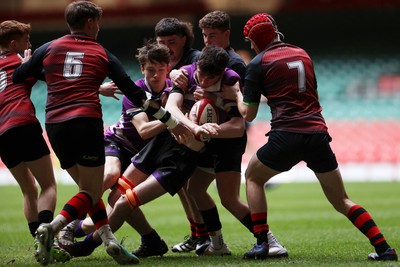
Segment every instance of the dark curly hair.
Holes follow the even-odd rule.
[[[221,75],[225,70],[229,61],[229,56],[225,50],[225,49],[212,45],[208,45],[203,48],[197,63],[199,70],[203,73],[209,75]]]
[[[162,19],[156,24],[155,29],[155,35],[156,37],[160,36],[164,36],[177,35],[182,37],[186,36],[186,40],[185,49],[189,48],[193,45],[194,39],[193,27],[191,23],[181,21],[176,18],[168,17],[169,18],[164,18]]]
[[[213,11],[207,14],[201,19],[200,18],[199,25],[200,29],[208,28],[213,29],[219,29],[223,31],[230,30],[231,26],[230,20],[230,16],[225,12],[217,10],[218,11]]]

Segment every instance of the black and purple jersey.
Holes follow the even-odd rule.
[[[241,117],[240,113],[238,113],[237,108],[233,108],[237,106],[236,101],[228,99],[223,99],[222,88],[223,85],[233,86],[235,84],[240,80],[240,76],[234,71],[228,68],[226,68],[224,73],[221,79],[217,83],[213,85],[208,88],[202,88],[205,90],[212,93],[222,100],[220,101],[216,101],[216,105],[218,109],[219,119],[218,125],[227,121],[232,117]],[[189,85],[187,90],[184,95],[183,108],[184,113],[190,110],[193,105],[194,105],[195,101],[193,94],[195,90],[199,87],[195,75],[197,63],[192,63],[194,64],[184,66],[180,69],[185,69],[188,75]],[[227,113],[226,109],[227,105],[231,107]]]
[[[117,143],[132,153],[135,154],[144,147],[144,145],[150,140],[143,140],[134,126],[131,121],[134,116],[142,111],[131,102],[127,97],[123,96],[122,101],[122,106],[121,115],[119,121],[115,124],[110,126],[105,132],[105,141]],[[160,96],[152,92],[145,79],[143,78],[136,81],[135,80],[135,84],[145,92],[146,92],[147,98],[156,98]],[[167,79],[165,88],[162,92],[166,89],[172,86],[171,80]],[[150,121],[155,120],[154,117],[149,114],[147,114]]]

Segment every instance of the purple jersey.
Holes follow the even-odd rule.
[[[146,145],[149,139],[143,140],[140,136],[137,130],[134,126],[131,121],[133,116],[134,116],[142,111],[131,102],[127,97],[123,96],[122,101],[122,107],[120,119],[116,124],[112,125],[106,130],[105,135],[105,140],[111,142],[115,142],[122,145],[126,149],[132,153],[135,154]],[[158,97],[159,95],[154,94],[149,87],[146,81],[143,78],[136,81],[135,84],[140,88],[145,91],[148,98],[154,97]],[[166,81],[166,87],[163,91],[167,88],[172,86],[171,82],[168,78]],[[155,120],[153,116],[147,114],[150,120]]]
[[[9,129],[30,123],[39,122],[35,115],[35,109],[33,104],[30,99],[31,90],[33,85],[36,81],[35,79],[29,79],[22,83],[13,83],[11,79],[11,75],[16,68],[21,65],[21,60],[16,52],[7,52],[0,54],[0,136]]]
[[[307,53],[302,49],[296,46],[280,42],[273,44],[254,58],[247,67],[245,81],[244,97],[243,101],[248,105],[259,105],[261,95],[265,96],[271,109],[272,116],[271,123],[271,132],[276,130],[300,133],[327,133],[327,127],[321,113],[322,109],[318,100],[317,84],[312,61]]]
[[[240,77],[237,73],[230,69],[226,68],[221,80],[216,83],[208,88],[203,88],[203,89],[216,95],[220,100],[215,103],[218,109],[219,119],[218,124],[224,123],[230,119],[230,117],[241,117],[241,115],[237,112],[237,108],[232,108],[233,107],[237,107],[236,101],[223,98],[222,89],[223,85],[231,86],[240,81]],[[187,71],[189,81],[189,85],[187,91],[185,92],[183,106],[183,112],[190,111],[191,107],[194,105],[195,101],[193,94],[195,90],[199,87],[195,74],[197,66],[197,63],[192,63],[194,64],[184,66],[181,68]],[[225,110],[228,105],[230,107],[228,112]]]

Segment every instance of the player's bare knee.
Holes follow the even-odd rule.
[[[196,199],[202,198],[200,197],[205,194],[205,192],[201,192],[199,189],[192,186],[189,186],[186,191],[188,195],[190,195],[193,199],[197,200]]]

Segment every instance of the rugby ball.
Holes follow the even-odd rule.
[[[206,123],[218,123],[218,110],[212,100],[206,98],[202,98],[196,102],[195,103],[192,107],[189,114],[189,118],[198,125],[202,125]]]

